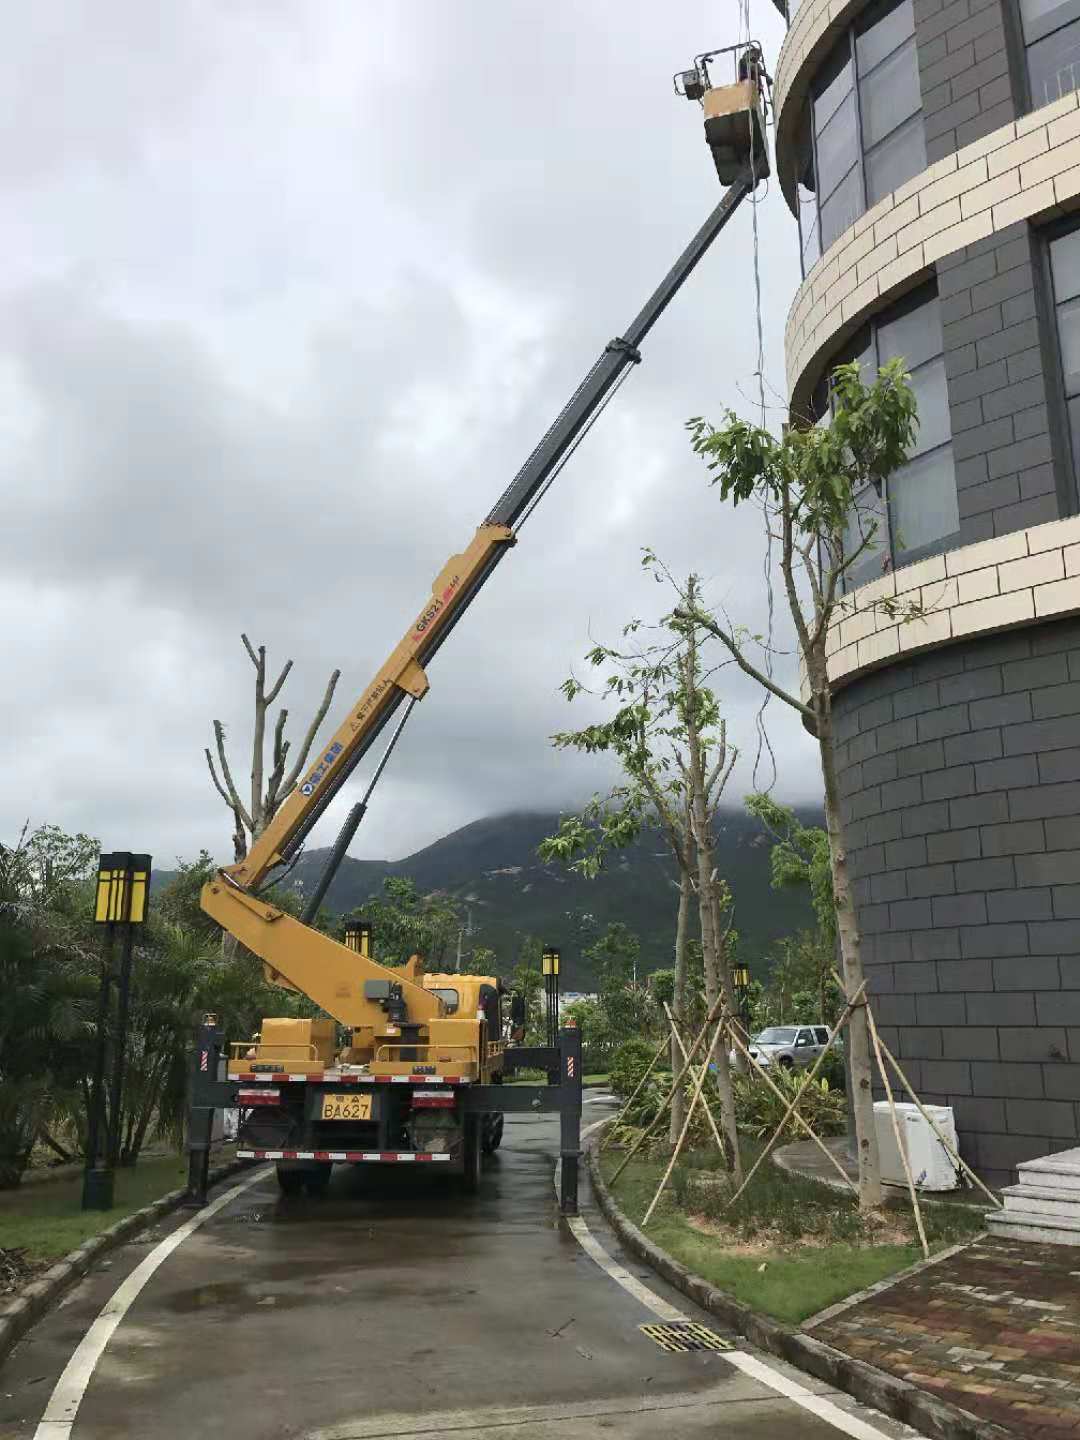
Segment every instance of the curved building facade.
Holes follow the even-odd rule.
[[[827,375],[834,364],[857,357],[869,368],[905,356],[919,403],[921,428],[912,458],[883,488],[856,497],[850,524],[854,538],[872,517],[876,541],[853,576],[848,609],[829,640],[846,826],[870,983],[882,1029],[924,1098],[953,1106],[966,1158],[992,1181],[1008,1182],[1017,1163],[1080,1141],[1080,31],[1080,0],[801,0],[775,68],[777,174],[797,226],[804,277],[787,317],[786,356],[792,414],[818,421],[828,408]],[[919,597],[924,618],[901,626],[872,608],[882,594]]]

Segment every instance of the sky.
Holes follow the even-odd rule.
[[[8,122],[0,131],[0,590],[4,681],[0,694],[0,841],[12,841],[26,820],[94,834],[107,848],[149,850],[161,866],[204,848],[229,859],[231,819],[211,785],[203,754],[215,717],[226,724],[233,772],[247,784],[253,684],[240,632],[294,669],[282,694],[297,742],[335,666],[343,672],[331,718],[345,710],[404,632],[450,554],[461,549],[608,339],[623,330],[720,195],[696,107],[672,94],[671,75],[700,51],[739,39],[736,6],[681,0],[412,0],[175,0],[38,0],[7,15],[0,78]],[[723,505],[686,443],[687,416],[758,413],[753,217],[745,204],[647,341],[644,358],[522,531],[521,539],[430,668],[431,691],[412,719],[350,853],[399,859],[469,820],[508,810],[571,808],[613,779],[608,763],[554,752],[549,735],[603,713],[588,696],[569,707],[558,687],[596,640],[616,641],[628,619],[659,619],[672,597],[641,571],[641,547],[652,546],[676,574],[701,573],[709,602],[757,633],[768,623],[761,514]],[[756,208],[769,423],[783,415],[783,323],[798,280],[796,227],[775,185]],[[792,712],[767,710],[781,799],[817,799],[813,747]],[[758,690],[728,668],[715,681],[741,757],[729,797],[751,789]],[[752,24],[774,67],[783,25],[769,0],[751,0]],[[328,845],[365,778],[359,769],[310,842]]]

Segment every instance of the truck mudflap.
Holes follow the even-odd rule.
[[[453,1157],[448,1153],[410,1152],[325,1151],[238,1149],[236,1153],[238,1159],[263,1160],[290,1160],[328,1162],[367,1163],[437,1162],[449,1162]]]

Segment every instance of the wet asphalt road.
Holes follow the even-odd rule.
[[[475,1198],[463,1195],[449,1176],[390,1167],[340,1167],[324,1200],[281,1200],[271,1170],[189,1237],[158,1269],[121,1322],[91,1376],[71,1431],[72,1440],[203,1440],[367,1440],[459,1434],[478,1440],[572,1440],[597,1435],[674,1440],[720,1435],[733,1440],[834,1440],[842,1431],[734,1369],[720,1354],[665,1354],[637,1328],[656,1317],[600,1269],[559,1221],[552,1186],[558,1123],[546,1117],[508,1117],[506,1137]],[[0,1372],[0,1438],[32,1440],[53,1388],[76,1346],[121,1281],[187,1215],[180,1215],[113,1254],[24,1339]],[[699,1321],[709,1319],[624,1254],[585,1194],[582,1214],[601,1245],[653,1289]],[[913,1434],[771,1360],[773,1367],[893,1437]]]

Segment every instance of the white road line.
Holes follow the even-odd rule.
[[[261,1169],[227,1191],[172,1232],[156,1246],[122,1283],[107,1302],[80,1342],[57,1382],[44,1413],[34,1433],[34,1440],[68,1440],[80,1406],[97,1364],[109,1341],[130,1307],[154,1273],[185,1239],[252,1185],[266,1178],[266,1171]]]
[[[886,1434],[822,1396],[815,1393],[781,1373],[759,1357],[740,1351],[722,1352],[720,1357],[745,1374],[813,1414],[854,1440],[891,1440]],[[691,1318],[663,1299],[611,1257],[595,1238],[581,1216],[566,1217],[567,1226],[585,1252],[610,1277],[663,1322],[670,1323]],[[582,1138],[605,1122],[599,1121],[582,1131]]]

